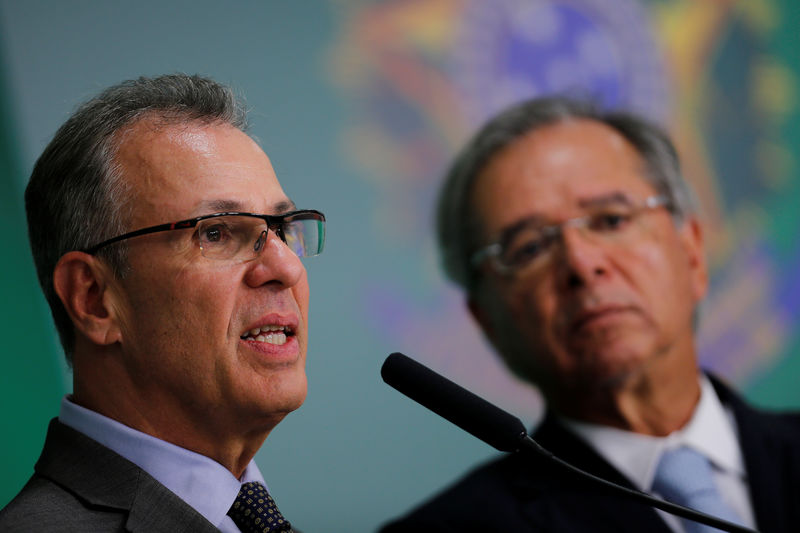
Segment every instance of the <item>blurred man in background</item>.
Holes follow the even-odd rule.
[[[63,400],[59,417],[50,423],[44,448],[31,480],[0,514],[1,531],[290,531],[289,523],[276,508],[253,457],[273,428],[304,401],[309,288],[301,257],[320,254],[324,241],[324,216],[316,211],[298,210],[282,190],[267,156],[246,133],[245,112],[229,88],[197,76],[173,75],[128,81],[108,89],[79,108],[60,129],[36,163],[25,196],[31,245],[39,277],[73,373],[73,393]]]
[[[442,189],[438,209],[438,235],[447,274],[465,290],[469,310],[513,373],[540,388],[548,409],[533,438],[561,459],[602,478],[763,531],[794,531],[800,523],[800,416],[761,413],[748,406],[721,381],[699,370],[695,338],[696,314],[708,286],[702,231],[690,190],[681,175],[675,149],[662,130],[629,113],[603,113],[582,102],[557,97],[526,102],[504,112],[485,125],[457,157]],[[634,531],[665,532],[702,531],[696,524],[600,490],[539,457],[511,455],[484,465],[385,531]],[[689,490],[701,486],[702,498]]]

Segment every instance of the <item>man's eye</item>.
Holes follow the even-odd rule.
[[[611,231],[621,229],[630,220],[631,215],[627,213],[604,213],[593,216],[590,223],[591,229],[599,231]]]
[[[230,231],[224,224],[218,224],[210,226],[201,229],[200,236],[201,241],[209,243],[218,243],[223,242],[230,237]]]
[[[542,253],[545,247],[544,239],[540,238],[536,238],[517,242],[508,246],[503,256],[503,260],[508,266],[518,265],[522,265],[534,259]]]

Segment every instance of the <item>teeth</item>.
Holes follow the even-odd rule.
[[[265,342],[271,344],[278,345],[282,345],[286,343],[286,335],[282,332],[277,333],[272,333],[265,335],[259,335],[255,337],[255,340],[259,342]]]
[[[248,340],[254,340],[258,342],[264,342],[276,345],[282,345],[286,343],[287,339],[286,333],[289,329],[285,326],[271,325],[266,325],[259,328],[254,328],[251,330],[244,336],[241,338]]]

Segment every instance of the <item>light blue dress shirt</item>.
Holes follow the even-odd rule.
[[[738,513],[745,526],[754,527],[755,523],[753,510],[748,494],[748,485],[743,458],[737,435],[735,418],[724,407],[707,377],[700,377],[701,394],[700,399],[689,422],[681,429],[665,437],[655,437],[603,426],[562,418],[563,422],[583,439],[611,464],[628,477],[639,490],[651,492],[657,464],[664,450],[682,446],[687,446],[701,452],[712,464],[714,479],[725,502]],[[681,533],[685,531],[679,518],[659,510],[657,511],[676,533]]]
[[[77,405],[67,395],[62,401],[59,417],[60,422],[86,435],[137,465],[193,508],[224,533],[241,533],[227,513],[237,496],[241,483],[256,481],[266,485],[255,461],[251,460],[240,481],[223,466],[210,458],[161,440],[131,428],[100,414]]]

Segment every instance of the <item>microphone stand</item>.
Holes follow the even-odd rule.
[[[594,484],[599,485],[620,495],[662,510],[668,513],[726,531],[734,533],[759,533],[752,529],[679,505],[654,497],[646,493],[616,484],[582,470],[562,460],[539,444],[526,433],[522,433],[520,437],[521,448],[517,451],[527,451],[543,456],[565,469]]]
[[[621,486],[586,472],[562,460],[544,448],[529,436],[519,419],[401,353],[392,353],[386,360],[381,369],[381,375],[386,383],[437,414],[500,451],[518,453],[524,451],[538,454],[587,481],[617,494],[675,515],[732,533],[758,533],[753,530],[692,509],[662,500],[640,491]]]

